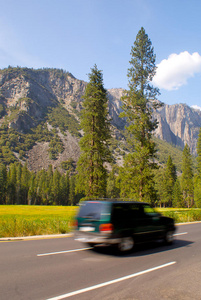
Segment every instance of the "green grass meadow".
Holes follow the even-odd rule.
[[[175,221],[175,223],[181,223],[190,222],[201,221],[201,209],[195,208],[159,208],[161,209],[156,209],[158,212],[165,216],[167,216],[173,218]]]
[[[77,207],[71,206],[39,206],[17,205],[0,205],[0,237],[10,237],[31,236],[35,235],[58,234],[64,234],[70,232],[72,227],[71,225],[77,210]]]
[[[39,206],[17,205],[0,205],[0,238],[9,237],[34,236],[35,235],[62,234],[69,233],[72,229],[72,222],[77,211],[78,207],[72,206]],[[199,221],[201,221],[201,209],[189,209],[157,208],[156,210],[166,216],[173,217],[176,223]]]

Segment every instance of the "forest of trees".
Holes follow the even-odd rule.
[[[50,164],[47,171],[41,170],[36,173],[29,171],[26,164],[23,167],[20,163],[14,162],[7,167],[4,164],[0,164],[0,204],[43,205],[76,205],[80,199],[86,196],[86,194],[78,192],[76,188],[78,179],[77,175],[68,172],[64,173],[60,173],[56,168],[54,171]],[[169,207],[179,207],[183,208],[194,207],[201,208],[201,169],[200,165],[201,159],[201,128],[200,131],[197,149],[198,153],[196,171],[194,171],[192,157],[188,146],[186,145],[183,151],[182,160],[182,175],[178,173],[170,155],[165,166],[160,166],[154,173],[153,181],[156,192],[156,197],[153,204],[154,206]],[[121,182],[120,168],[115,164],[107,176],[106,193],[106,198],[120,198],[122,194],[120,180]],[[138,198],[132,197],[133,200],[139,200]]]
[[[65,174],[61,174],[57,169],[53,171],[52,165],[49,166],[47,171],[41,170],[36,173],[29,171],[26,164],[23,166],[19,163],[16,162],[10,165],[7,169],[4,164],[0,164],[0,204],[19,204],[23,205],[27,204],[32,205],[75,205],[79,200],[81,196],[80,194],[75,195],[75,176],[69,176],[68,172]]]

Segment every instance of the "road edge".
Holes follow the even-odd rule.
[[[0,238],[0,242],[3,241],[15,241],[30,240],[47,239],[59,238],[63,238],[70,237],[74,234],[73,233],[70,233],[66,234],[62,234],[46,235],[37,235],[33,236],[11,237],[6,237]]]

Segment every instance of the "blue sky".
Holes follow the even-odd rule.
[[[39,68],[48,67],[61,68],[72,73],[76,78],[87,81],[90,68],[96,64],[103,74],[105,88],[127,88],[127,71],[129,64],[131,47],[139,30],[143,26],[153,44],[158,70],[153,83],[160,88],[161,95],[159,99],[167,104],[184,103],[191,105],[201,106],[201,94],[200,90],[201,80],[201,0],[195,0],[65,0],[0,0],[0,68],[5,68],[9,65],[15,66]]]

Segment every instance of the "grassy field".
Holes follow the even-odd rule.
[[[66,206],[42,206],[10,205],[0,205],[0,237],[10,237],[27,236],[49,234],[62,234],[70,232],[71,228],[71,224],[76,213],[78,207]]]
[[[75,215],[78,207],[66,206],[44,206],[0,205],[0,237],[14,237],[27,236],[49,234],[62,234],[67,233],[71,231],[71,225]],[[164,208],[156,210],[166,216],[174,218],[176,223],[199,221],[201,221],[201,209],[181,209]]]
[[[183,208],[159,208],[161,209],[156,209],[157,211],[166,216],[174,218],[175,222],[177,223],[192,222],[197,221],[201,221],[201,209],[195,208],[189,208],[191,209]]]

